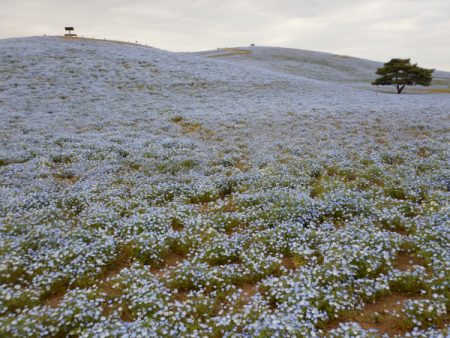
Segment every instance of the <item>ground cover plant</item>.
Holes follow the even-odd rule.
[[[379,337],[383,336],[446,337],[449,333],[450,285],[450,169],[449,164],[450,96],[439,93],[388,95],[358,84],[327,82],[245,64],[225,58],[170,53],[151,48],[105,42],[55,38],[26,38],[0,41],[0,200],[0,337],[70,336],[91,337],[147,336],[162,337]],[[266,53],[256,48],[251,53]]]

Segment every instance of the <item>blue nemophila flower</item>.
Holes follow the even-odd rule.
[[[164,337],[347,336],[378,337],[377,333],[363,329],[356,323],[341,323],[336,329],[324,332],[330,321],[340,321],[345,311],[357,311],[382,296],[395,292],[410,298],[399,315],[408,321],[411,337],[446,337],[449,329],[440,323],[449,306],[450,282],[450,233],[447,114],[450,101],[446,95],[406,95],[401,102],[387,94],[381,102],[378,94],[351,85],[355,78],[344,69],[366,69],[361,60],[338,58],[342,64],[327,75],[335,82],[311,80],[322,68],[302,62],[302,77],[284,73],[294,69],[300,52],[259,48],[241,57],[220,60],[120,44],[82,40],[62,41],[57,38],[29,38],[0,41],[0,99],[1,105],[0,198],[0,336]],[[252,64],[257,58],[271,70],[232,64],[240,60]],[[280,71],[280,61],[290,63]]]

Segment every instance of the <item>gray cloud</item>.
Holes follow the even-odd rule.
[[[278,46],[326,51],[384,61],[392,57],[410,57],[421,65],[450,70],[450,21],[447,16],[450,11],[450,0],[338,0],[277,0],[246,0],[241,1],[193,0],[189,1],[175,0],[131,0],[127,1],[111,0],[81,0],[70,2],[51,0],[0,0],[0,38],[45,34],[52,35],[61,34],[63,25],[74,25],[80,35],[143,42],[159,48],[177,51],[190,51],[251,44]]]

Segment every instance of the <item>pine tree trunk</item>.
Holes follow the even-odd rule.
[[[400,94],[401,94],[401,93],[405,87],[405,85],[399,86],[401,85],[397,85],[397,93]]]

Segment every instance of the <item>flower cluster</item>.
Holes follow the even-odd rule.
[[[349,336],[374,337],[378,334],[349,321],[327,331],[331,324],[346,320],[344,314],[362,309],[370,302],[391,294],[407,298],[402,315],[409,321],[409,337],[445,336],[449,330],[440,321],[450,307],[450,242],[448,124],[449,95],[382,96],[349,83],[323,82],[277,71],[244,66],[214,59],[148,48],[78,39],[31,38],[0,41],[0,286],[0,337],[64,336],[97,337],[145,336],[152,337],[224,337]],[[266,57],[277,51],[261,48],[253,53]],[[279,50],[280,59],[292,58],[291,52]]]
[[[410,300],[406,301],[402,310],[406,316],[408,322],[411,327],[427,327],[432,326],[439,322],[442,318],[447,312],[445,303],[445,299],[440,298],[435,294],[432,300],[428,299],[418,300]]]

